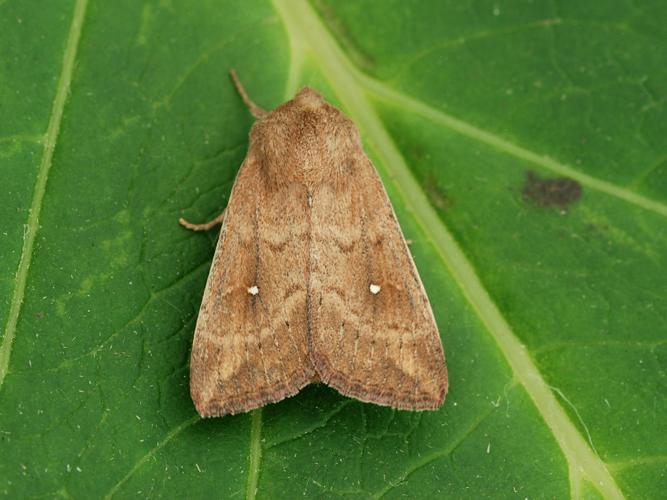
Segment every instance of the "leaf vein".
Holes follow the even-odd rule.
[[[12,346],[24,297],[29,269],[33,255],[33,247],[39,227],[39,217],[46,189],[49,171],[52,165],[52,161],[63,117],[64,109],[69,93],[88,0],[77,0],[74,9],[73,16],[65,48],[60,76],[57,86],[46,134],[43,139],[43,152],[38,171],[27,222],[24,229],[24,239],[17,271],[15,287],[11,300],[8,318],[0,347],[0,388],[1,388],[9,368]]]
[[[153,457],[172,440],[185,430],[203,419],[197,415],[188,419],[173,429],[159,442],[136,462],[134,466],[114,485],[104,497],[105,500],[112,498],[119,490],[149,459]]]
[[[457,438],[446,449],[432,453],[424,457],[405,471],[405,473],[396,481],[392,481],[383,489],[372,495],[374,499],[379,499],[383,497],[390,491],[396,488],[416,472],[426,467],[432,463],[442,458],[450,455],[460,446],[491,416],[496,412],[497,407],[492,407],[477,419]]]
[[[667,217],[667,204],[644,196],[629,189],[586,174],[564,163],[558,161],[548,156],[537,153],[488,131],[484,130],[435,108],[425,103],[390,88],[383,83],[354,70],[354,78],[358,80],[360,84],[377,97],[399,105],[403,108],[420,115],[436,123],[444,126],[462,135],[493,147],[502,152],[537,165],[556,174],[574,179],[583,185],[600,192],[613,196],[631,204]]]
[[[254,500],[256,496],[260,469],[262,450],[261,441],[262,419],[262,408],[258,408],[252,411],[251,416],[250,446],[249,457],[249,464],[247,484],[246,497],[247,500]]]
[[[317,423],[294,435],[291,435],[277,441],[273,442],[267,444],[264,450],[265,452],[278,447],[298,440],[318,430],[327,426],[331,420],[345,408],[355,401],[351,399],[345,400],[338,406],[326,415],[324,417],[323,421]]]

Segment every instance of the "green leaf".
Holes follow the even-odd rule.
[[[324,1],[280,0],[245,3],[226,1],[52,1],[44,3],[0,1],[0,161],[2,176],[0,215],[0,493],[11,498],[257,497],[516,498],[659,498],[667,488],[667,107],[667,6],[658,0],[526,2]],[[293,398],[245,415],[199,420],[188,393],[188,359],[193,330],[216,236],[188,233],[175,222],[181,214],[195,221],[210,219],[224,208],[237,169],[243,158],[252,119],[228,80],[228,69],[235,67],[254,100],[268,109],[291,97],[302,84],[315,86],[350,115],[385,182],[427,288],[447,352],[451,388],[440,412],[402,412],[349,400],[322,385],[312,386]]]

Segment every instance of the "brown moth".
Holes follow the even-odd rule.
[[[442,404],[449,384],[442,345],[431,307],[386,193],[372,163],[363,152],[358,132],[351,120],[311,88],[305,87],[294,98],[268,113],[252,102],[232,72],[238,91],[257,121],[252,127],[247,155],[238,173],[226,211],[208,224],[195,225],[181,219],[182,225],[199,231],[223,223],[197,322],[191,357],[190,393],[200,415],[207,417],[244,412],[294,395],[308,383],[320,381],[353,398],[400,409],[433,410]]]

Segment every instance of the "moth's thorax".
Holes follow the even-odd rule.
[[[338,184],[344,181],[353,172],[355,160],[362,151],[357,131],[352,122],[338,110],[329,104],[315,91],[306,87],[292,100],[277,108],[255,124],[251,132],[251,148],[258,148],[258,156],[269,181],[276,184],[299,182],[311,187],[324,182]]]

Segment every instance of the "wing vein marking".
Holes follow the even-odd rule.
[[[359,322],[357,321],[356,331],[356,335],[354,343],[354,347],[353,356],[350,364],[350,368],[351,372],[354,372],[358,351],[358,346],[361,332],[359,326]],[[361,215],[360,216],[360,226],[361,224],[360,233],[363,242],[363,235],[365,234],[366,230],[365,209],[363,203],[359,203],[358,205],[360,208]],[[362,244],[362,250],[367,258],[366,246]],[[362,314],[356,317],[358,318],[356,319],[363,318],[363,314]],[[367,362],[372,358],[369,356]]]
[[[222,267],[222,276],[220,280],[221,291],[216,298],[216,305],[220,305],[223,297],[227,292],[228,277],[231,267],[230,263],[231,259],[231,252],[227,252],[224,262],[221,263]],[[224,241],[229,237],[236,237],[238,241],[238,235],[233,233],[228,235],[228,230],[224,220],[218,238],[218,245],[223,245],[228,242]],[[215,266],[212,264],[210,269],[213,270]]]
[[[361,246],[366,264],[367,275],[369,284],[375,282],[372,270],[372,265],[371,256],[368,247],[367,240],[365,236],[367,233],[367,220],[366,207],[364,203],[357,200],[358,205],[360,208],[360,232],[362,244]],[[375,300],[372,300],[371,321],[372,328],[370,337],[371,347],[370,353],[366,360],[366,373],[370,373],[371,367],[371,363],[374,358],[375,347],[376,319],[377,305]],[[364,292],[362,292],[362,301],[365,302]]]
[[[404,247],[403,249],[408,259],[409,274],[413,279],[413,283],[420,283],[420,278],[416,272],[414,264],[412,260],[410,249],[405,242],[402,233],[398,236]],[[417,306],[415,302],[415,298],[412,292],[411,283],[408,283],[408,278],[402,273],[403,281],[403,287],[405,291],[411,308],[414,314],[418,311]],[[413,365],[417,357],[417,349],[416,322],[413,314],[410,331],[413,341]],[[381,184],[380,187],[385,197],[385,203],[391,214],[395,227],[400,227],[392,205],[391,204],[384,188]],[[418,372],[414,371],[415,382],[412,391],[412,398],[416,400],[420,380]],[[391,250],[395,259],[401,255],[401,249],[396,249],[393,244]],[[427,351],[429,359],[433,358],[429,342],[423,342]]]
[[[373,256],[371,251],[369,251],[367,224],[367,206],[363,203],[359,203],[361,211],[361,228],[362,250],[364,252],[369,280],[368,285],[379,282],[373,274]],[[366,369],[369,373],[371,369],[371,363],[374,357],[375,347],[375,336],[377,332],[377,301],[380,300],[377,296],[371,296],[372,308],[372,337],[371,352],[366,362]],[[383,399],[385,394],[384,389],[387,387],[386,382],[389,374],[389,370],[385,369],[383,378],[379,388],[380,394],[379,398]],[[384,334],[385,362],[388,358],[388,335]],[[370,293],[370,288],[367,292]]]
[[[285,369],[284,360],[282,356],[278,356],[278,360],[280,364],[281,368],[281,377],[283,381],[285,388],[289,387],[287,376],[287,370]],[[276,327],[275,329],[271,323],[271,336],[273,340],[273,344],[277,352],[280,350],[276,335]],[[271,318],[269,312],[262,298],[258,296],[258,299],[267,318]],[[266,373],[266,368],[264,367],[265,375]],[[258,334],[261,335],[261,330]],[[297,350],[294,352],[298,354]],[[288,333],[290,330],[288,327]],[[291,338],[291,332],[290,335]]]
[[[259,227],[260,213],[260,206],[258,198],[255,192],[255,211],[253,219],[253,231],[255,243],[255,265],[253,282],[252,286],[257,286],[260,290],[264,287],[260,287],[260,270],[261,266],[260,251],[260,236]],[[261,325],[264,323],[259,321],[259,318],[255,317],[255,332],[257,343],[257,350],[267,386],[268,387],[272,386],[266,367],[266,363],[263,355],[263,351],[261,335]],[[255,301],[256,306],[258,302],[260,307],[253,307],[255,314],[262,314],[263,310],[263,301],[257,300],[257,296],[253,296],[251,300]],[[246,358],[248,358],[248,342],[246,342]],[[248,371],[251,372],[251,366],[248,362]],[[275,332],[272,328],[272,335],[275,336]],[[270,315],[267,314],[267,320]]]
[[[276,330],[271,320],[271,315],[260,292],[253,300],[258,300],[260,307],[260,313],[264,314],[265,321],[257,321],[257,326],[258,330],[257,334],[258,348],[262,362],[262,367],[264,371],[264,376],[270,388],[271,385],[266,368],[266,364],[262,355],[262,332],[261,325],[268,325],[271,329],[271,337],[273,340],[273,344],[278,354],[278,360],[280,363],[281,373],[285,390],[289,387],[287,380],[287,372],[285,369],[285,362],[283,358],[280,354],[280,350],[276,336]],[[261,263],[262,262],[259,256],[260,247],[259,242],[259,237],[260,205],[258,200],[255,205],[255,279],[253,284],[259,287]]]

